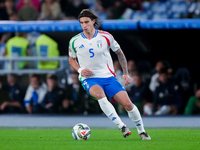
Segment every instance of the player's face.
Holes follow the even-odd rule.
[[[161,61],[157,62],[157,63],[155,67],[155,70],[158,71],[161,69],[165,67],[163,63]]]
[[[56,81],[52,79],[47,79],[47,84],[50,91],[56,86]]]
[[[32,77],[30,80],[30,83],[34,89],[38,89],[40,84],[39,83],[38,79],[36,77]]]
[[[159,74],[159,79],[162,83],[166,84],[164,83],[167,83],[168,79],[168,74],[166,73],[163,73]]]
[[[134,78],[133,82],[136,87],[139,87],[140,86],[142,81],[140,76],[137,76],[137,75],[132,78]]]
[[[72,74],[71,76],[73,83],[74,84],[79,84],[78,75],[76,74]]]
[[[88,17],[81,17],[79,21],[80,21],[81,26],[84,32],[89,33],[94,29],[94,26],[95,20],[92,20]]]
[[[200,90],[197,90],[195,94],[198,99],[200,99]]]
[[[12,87],[15,83],[15,81],[14,77],[8,76],[7,79],[8,85],[9,83]]]

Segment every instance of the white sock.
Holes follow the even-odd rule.
[[[118,127],[120,129],[124,126],[126,125],[121,121],[121,120],[112,104],[108,101],[106,97],[103,98],[99,100],[98,101],[98,102],[100,106],[100,107],[107,117],[115,123]]]
[[[139,134],[143,132],[145,132],[143,122],[139,111],[137,107],[134,105],[134,107],[131,111],[127,111],[128,113],[129,118],[133,121],[137,129],[138,133]]]
[[[152,115],[153,113],[152,108],[148,105],[144,105],[143,110],[146,115]]]
[[[165,115],[169,114],[171,109],[170,110],[170,106],[166,105],[164,105],[157,111],[156,111],[155,115]]]

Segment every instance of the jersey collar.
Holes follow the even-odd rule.
[[[94,38],[97,36],[98,32],[97,28],[95,31],[95,33],[93,37]],[[82,33],[84,32],[81,32],[81,36],[85,39],[87,39],[87,37]]]

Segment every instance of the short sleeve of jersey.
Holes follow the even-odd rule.
[[[78,57],[76,55],[76,51],[74,47],[74,44],[76,40],[75,38],[72,38],[69,43],[69,49],[68,47],[69,56],[73,58],[74,58]]]
[[[120,49],[121,49],[119,43],[118,45],[117,41],[114,41],[116,40],[111,38],[110,48],[111,48],[113,52],[114,50],[114,52]]]
[[[119,44],[118,43],[110,33],[107,33],[107,36],[110,42],[110,48],[113,49],[111,50],[115,52],[116,51],[120,49],[121,49]]]

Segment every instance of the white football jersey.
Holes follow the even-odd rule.
[[[83,32],[75,36],[70,40],[69,47],[69,56],[75,58],[77,58],[77,60],[81,68],[86,68],[90,69],[93,73],[93,75],[89,78],[104,78],[108,77],[115,76],[114,70],[113,63],[110,53],[110,49],[114,52],[120,49],[120,48],[119,44],[118,44],[110,33],[100,30],[96,30],[95,34],[91,40],[87,39]],[[83,81],[85,78],[82,77],[80,80]]]

